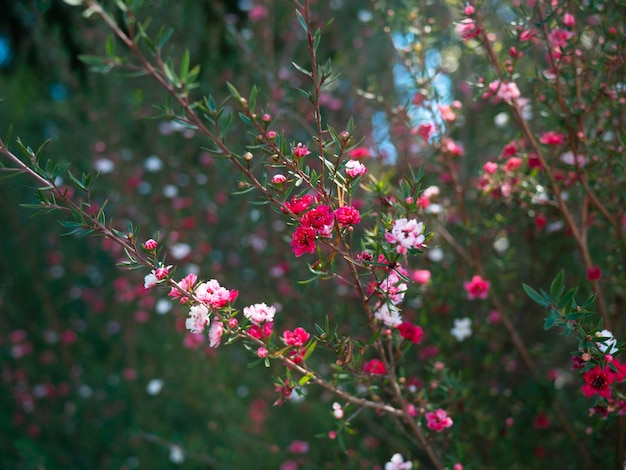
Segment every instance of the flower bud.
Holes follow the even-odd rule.
[[[251,161],[253,158],[253,154],[250,152],[245,152],[242,157],[243,157],[243,159],[247,161]]]

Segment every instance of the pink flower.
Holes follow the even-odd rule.
[[[306,146],[301,143],[298,143],[296,147],[294,147],[293,151],[294,155],[296,158],[300,158],[308,155],[311,153]]]
[[[243,311],[244,316],[249,319],[252,323],[256,325],[260,325],[264,322],[272,322],[276,311],[275,307],[266,305],[265,303],[259,303],[244,308]]]
[[[464,155],[464,150],[461,144],[458,143],[451,139],[446,137],[442,139],[442,143],[441,150],[455,157]]]
[[[333,408],[333,416],[337,419],[342,419],[344,416],[344,411],[341,407],[341,406],[338,402],[334,402],[332,406]]]
[[[197,275],[190,273],[182,279],[179,283],[180,287],[185,290],[190,292],[193,291],[194,286],[197,281]],[[169,297],[176,298],[180,298],[180,302],[183,303],[187,301],[188,299],[184,294],[177,289],[178,288],[173,287],[168,294]]]
[[[151,251],[155,250],[157,248],[158,244],[155,240],[151,239],[148,239],[143,245],[146,250]]]
[[[609,400],[611,396],[611,390],[610,386],[615,380],[615,375],[608,365],[603,368],[596,366],[583,374],[584,384],[581,389],[584,395],[588,397],[592,397],[596,394]]]
[[[371,157],[371,153],[367,147],[357,147],[348,152],[348,156],[353,159],[361,159],[369,157]]]
[[[519,98],[521,95],[517,86],[514,82],[502,82],[499,80],[495,80],[489,84],[489,89],[491,93],[488,96],[494,95],[498,98],[504,101],[510,105],[513,101],[513,100]]]
[[[316,233],[315,229],[311,227],[298,226],[292,236],[291,246],[296,257],[299,257],[306,253],[314,253],[316,249],[315,241]]]
[[[601,269],[597,266],[593,266],[587,269],[586,279],[589,281],[597,280],[601,278],[602,274],[602,273]]]
[[[455,25],[455,31],[460,38],[465,41],[472,39],[479,35],[481,31],[477,24],[476,24],[472,18],[466,18]]]
[[[309,450],[309,446],[308,442],[296,440],[295,440],[288,446],[288,450],[292,453],[297,454],[306,454]]]
[[[268,355],[268,349],[262,346],[258,348],[256,353],[259,358],[266,358]]]
[[[430,282],[431,276],[431,272],[428,270],[414,270],[411,276],[411,279],[418,284],[425,285],[426,285]]]
[[[483,165],[483,170],[488,174],[492,174],[496,172],[498,168],[498,167],[497,163],[496,163],[489,161]]]
[[[329,206],[321,205],[305,213],[302,217],[300,222],[302,227],[309,227],[314,228],[319,235],[325,237],[330,237],[334,226],[334,215]]]
[[[337,209],[334,214],[337,221],[340,225],[355,225],[359,223],[361,219],[359,211],[352,206],[342,206]]]
[[[447,415],[446,411],[442,409],[439,409],[434,412],[426,412],[425,416],[427,420],[427,427],[436,431],[437,432],[442,432],[446,428],[450,428],[453,424],[453,420]]]
[[[547,145],[560,145],[565,142],[565,138],[564,134],[553,131],[544,132],[540,138],[540,143]]]
[[[310,335],[305,329],[301,327],[297,327],[292,331],[287,330],[283,333],[283,337],[282,339],[285,344],[291,346],[300,347],[304,345],[310,339]]]
[[[346,163],[345,168],[345,172],[348,177],[353,178],[364,175],[367,171],[367,167],[358,161],[350,159]]]
[[[576,22],[575,17],[571,14],[566,12],[563,17],[563,21],[562,19],[564,25],[571,28],[572,27],[574,26]]]
[[[421,341],[423,335],[423,331],[421,327],[412,324],[408,322],[403,322],[396,327],[402,337],[415,344],[419,344]]]
[[[417,130],[417,134],[419,135],[427,142],[435,131],[434,125],[431,123],[427,123],[425,124],[420,124]]]
[[[522,165],[523,161],[521,158],[517,157],[512,157],[507,160],[507,161],[504,166],[504,171],[508,173],[519,169]]]
[[[421,248],[425,246],[425,237],[423,233],[424,229],[424,226],[422,222],[418,222],[414,219],[401,218],[394,221],[391,230],[385,233],[386,240],[390,243],[399,245],[395,248],[399,254],[405,254],[409,248]]]
[[[172,266],[169,266],[165,267],[161,267],[157,268],[154,272],[155,277],[159,280],[163,280],[164,279],[168,276],[170,267]]]
[[[238,295],[238,291],[234,290],[228,290],[221,286],[217,280],[212,279],[209,281],[198,285],[195,291],[195,295],[199,301],[207,304],[212,308],[218,309],[225,306],[228,303],[233,301]]]
[[[574,36],[574,33],[560,28],[556,28],[549,34],[548,38],[550,43],[552,47],[559,50],[567,46],[567,42]]]
[[[285,206],[294,214],[297,215],[307,210],[310,206],[314,200],[313,196],[309,195],[305,195],[299,198],[295,196],[289,202],[285,202]]]
[[[213,348],[217,348],[220,344],[222,336],[224,329],[223,323],[219,321],[213,322],[209,331],[209,339],[210,343],[209,346]]]
[[[189,316],[186,320],[185,326],[191,333],[198,334],[203,332],[205,327],[209,325],[210,321],[209,316],[209,311],[207,307],[203,304],[192,305],[189,312]]]
[[[449,105],[439,105],[438,108],[443,120],[451,122],[455,120],[456,119],[456,115],[452,109]]]
[[[412,462],[405,462],[401,454],[397,453],[392,456],[390,461],[385,464],[385,470],[412,470]]]
[[[205,341],[205,336],[201,334],[196,334],[189,332],[185,335],[183,341],[183,346],[188,349],[196,349],[202,345]]]
[[[254,4],[248,12],[248,16],[251,22],[255,22],[265,18],[268,16],[268,11],[266,7],[262,5]]]
[[[471,280],[464,283],[464,287],[467,293],[468,299],[471,300],[477,298],[482,299],[486,299],[488,295],[490,286],[490,282],[484,279],[478,275],[474,275]]]
[[[378,308],[374,314],[374,317],[382,322],[389,327],[395,327],[402,323],[402,318],[400,314],[400,310],[393,304],[389,302],[384,302],[378,306]]]
[[[371,374],[376,375],[382,375],[386,374],[386,369],[383,362],[378,359],[373,359],[364,364],[364,371]]]
[[[279,185],[285,183],[287,179],[284,175],[280,174],[278,174],[273,176],[271,182],[274,184]]]

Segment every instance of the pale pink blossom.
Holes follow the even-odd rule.
[[[194,286],[197,281],[197,277],[194,273],[190,273],[182,279],[179,282],[180,287],[185,290],[191,292],[193,291]],[[178,289],[173,286],[168,294],[169,297],[176,298],[180,298],[180,302],[183,303],[189,299]]]
[[[397,245],[396,249],[399,254],[405,254],[409,248],[421,248],[425,246],[424,224],[413,219],[400,218],[394,221],[391,230],[385,233],[385,237],[388,242]]]
[[[405,462],[401,454],[397,453],[392,456],[390,461],[385,464],[385,470],[411,470],[413,467],[411,462]]]
[[[203,332],[205,328],[209,325],[210,321],[208,308],[203,304],[192,305],[189,312],[189,316],[186,320],[185,326],[191,333],[198,334]]]
[[[400,310],[394,305],[387,302],[383,302],[378,308],[374,314],[374,317],[389,327],[396,327],[402,323],[402,318],[400,314]]]
[[[272,322],[276,311],[275,307],[266,305],[265,303],[258,303],[244,308],[243,311],[244,316],[249,319],[252,323],[256,325],[260,325],[264,322]]]
[[[392,304],[397,305],[402,302],[403,299],[408,288],[406,283],[402,282],[399,276],[393,270],[386,279],[382,281],[379,286],[379,290],[384,293],[387,298]]]
[[[562,20],[564,25],[571,28],[572,27],[574,26],[576,22],[575,17],[571,14],[567,12],[563,15],[563,20]]]
[[[348,177],[353,178],[364,175],[367,171],[367,167],[358,161],[356,160],[347,160],[345,167],[345,172]]]
[[[236,290],[228,290],[221,286],[217,280],[213,279],[198,285],[195,291],[195,296],[199,301],[207,304],[212,308],[218,309],[233,301],[237,297],[238,293]]]
[[[211,325],[209,332],[209,339],[210,343],[209,346],[213,348],[217,348],[220,344],[222,336],[224,329],[223,323],[219,321],[214,321]]]
[[[266,358],[268,355],[268,349],[262,346],[258,348],[256,353],[259,358]]]
[[[516,99],[521,96],[520,92],[517,86],[514,82],[502,82],[499,80],[495,80],[489,84],[490,95],[488,96],[494,95],[498,98],[507,103],[510,104]]]
[[[338,402],[334,402],[332,406],[333,408],[333,416],[337,419],[342,419],[344,416],[344,412],[341,406]]]
[[[456,34],[463,40],[466,41],[474,38],[479,35],[481,31],[479,27],[472,18],[466,18],[456,24],[455,29]]]
[[[449,105],[439,105],[438,108],[443,120],[450,122],[454,121],[456,118],[456,114]]]

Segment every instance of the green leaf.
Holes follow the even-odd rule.
[[[161,50],[162,48],[167,42],[171,37],[174,31],[173,28],[166,28],[168,29],[161,28],[161,29],[158,34],[156,39],[157,41],[157,49]]]
[[[181,61],[179,75],[181,81],[185,83],[187,82],[188,75],[189,71],[190,59],[190,54],[188,49],[186,49],[183,54]]]
[[[527,295],[535,302],[542,306],[542,307],[546,307],[551,303],[546,299],[538,292],[526,284],[522,284],[522,286]]]
[[[308,32],[308,27],[306,21],[302,15],[299,10],[296,10],[296,14],[298,21],[305,32]]]
[[[564,278],[564,273],[562,269],[554,279],[551,284],[550,289],[550,296],[553,301],[558,301],[562,293],[564,288],[563,284]]]
[[[300,66],[294,62],[292,62],[292,64],[297,70],[306,75],[310,77],[312,77],[312,73],[309,71]]]
[[[302,386],[309,382],[311,378],[312,378],[314,374],[311,372],[300,378],[300,379],[298,382],[298,386]]]
[[[560,299],[558,303],[558,307],[559,309],[567,307],[571,307],[572,302],[574,299],[574,297],[577,292],[578,288],[574,287],[567,291],[564,296]]]

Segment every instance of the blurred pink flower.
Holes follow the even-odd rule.
[[[471,280],[464,283],[464,289],[466,290],[468,299],[471,300],[477,298],[482,299],[486,299],[488,295],[490,287],[490,282],[484,279],[478,275],[474,275]]]

